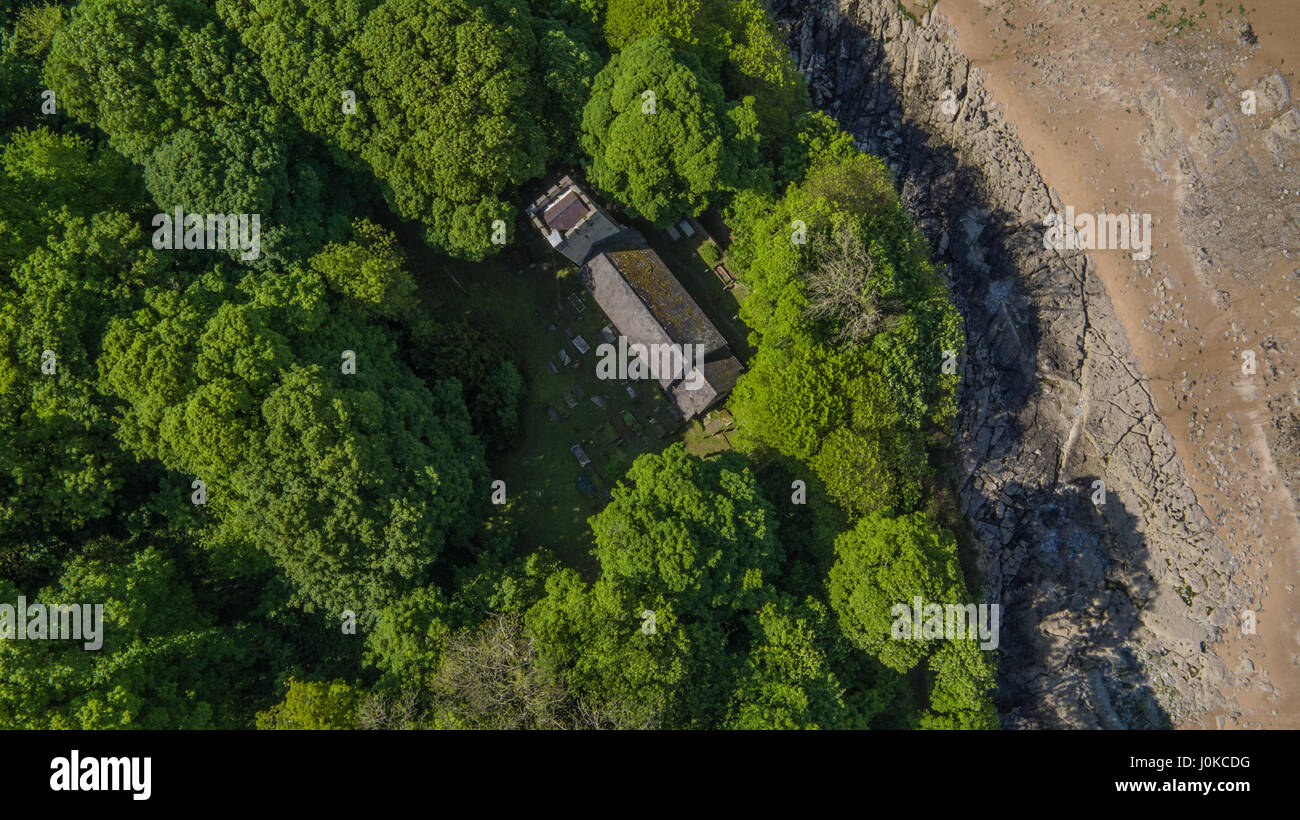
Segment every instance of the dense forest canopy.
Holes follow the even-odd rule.
[[[830,116],[811,110],[804,85],[760,0],[86,0],[0,4],[0,604],[26,599],[103,603],[104,642],[96,651],[62,641],[0,640],[0,726],[43,728],[995,728],[993,657],[973,640],[899,641],[890,610],[900,602],[973,603],[980,581],[961,565],[944,464],[958,375],[943,362],[963,349],[961,321],[882,160],[861,153]],[[734,448],[704,456],[672,441],[637,457],[589,522],[588,562],[575,562],[493,502],[499,464],[531,443],[523,412],[534,383],[504,321],[489,311],[451,311],[435,295],[491,268],[527,277],[522,203],[560,170],[576,171],[626,218],[659,227],[706,213],[726,222],[728,266],[744,286],[740,314],[754,352],[729,399]],[[204,228],[183,220],[160,242],[158,216],[259,214],[260,254],[206,247]],[[585,538],[580,515],[567,539]]]

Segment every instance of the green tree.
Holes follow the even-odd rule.
[[[234,41],[222,31],[207,5],[197,0],[89,0],[75,6],[70,22],[58,30],[46,66],[46,79],[73,116],[105,130],[114,148],[142,165],[161,142],[185,126],[201,134],[213,134],[217,125],[232,119],[253,133],[262,132],[279,118],[267,105],[265,87]]]
[[[756,112],[763,131],[777,141],[773,146],[773,154],[780,150],[780,145],[792,137],[795,120],[808,109],[807,89],[802,75],[797,69],[772,21],[766,4],[761,0],[710,0],[717,11],[720,25],[726,30],[727,58],[722,74],[724,86],[731,98],[751,97],[756,100]]]
[[[705,4],[700,0],[609,0],[605,19],[604,34],[611,47],[620,51],[639,39],[651,37],[664,37],[675,41],[681,45],[690,47],[699,46],[702,28],[708,24]]]
[[[57,585],[37,591],[27,599],[45,604],[103,603],[99,649],[84,649],[85,640],[0,640],[0,723],[8,727],[36,729],[189,729],[241,727],[250,717],[242,703],[257,680],[257,635],[246,627],[217,625],[210,616],[197,609],[187,582],[160,551],[147,549],[120,563],[75,557],[66,565]],[[19,591],[0,579],[0,600],[15,601]]]
[[[311,265],[333,289],[360,305],[367,314],[375,317],[397,320],[407,319],[415,315],[417,285],[407,268],[404,256],[391,233],[365,220],[357,220],[353,225],[353,237],[349,243],[331,243],[309,261]]]
[[[769,346],[760,348],[749,369],[735,387],[729,405],[740,421],[739,443],[747,450],[769,447],[796,458],[807,459],[815,454],[832,431],[848,423],[851,419],[852,403],[849,386],[858,370],[857,359],[817,345],[796,342],[783,349]]]
[[[483,383],[482,388],[471,403],[471,417],[482,420],[482,437],[486,445],[498,450],[505,449],[514,443],[522,432],[520,424],[520,410],[526,391],[523,378],[512,361],[507,359],[500,362],[490,373]]]
[[[914,509],[922,499],[922,480],[930,475],[931,471],[921,437],[909,431],[860,431],[842,426],[828,435],[810,463],[833,497],[847,510],[856,515],[865,515],[884,508],[901,511]]]
[[[453,256],[478,260],[500,248],[491,241],[499,220],[510,234],[515,224],[514,187],[542,173],[548,161],[570,159],[580,110],[601,59],[589,42],[590,11],[571,3],[546,4],[558,17],[534,17],[524,0],[351,0],[342,4],[319,0],[219,0],[218,11],[254,54],[273,97],[295,112],[309,131],[322,137],[340,164],[371,170],[391,207],[401,216],[424,223],[426,241]]]
[[[639,457],[627,474],[629,485],[616,491],[614,499],[591,523],[604,579],[627,600],[671,600],[684,610],[699,612],[717,608],[730,609],[753,608],[767,583],[777,574],[784,555],[775,538],[771,506],[762,496],[755,479],[742,459],[729,456],[709,461],[687,455],[680,444],[657,456],[649,454]]]
[[[49,237],[58,235],[67,220],[60,212],[86,219],[105,211],[134,215],[144,208],[147,198],[138,170],[108,147],[95,148],[83,137],[57,133],[44,126],[33,129],[12,131],[3,150],[3,168],[0,181],[0,267],[11,271],[32,251],[44,245]]]
[[[198,0],[89,0],[74,7],[70,21],[58,28],[44,70],[45,80],[72,117],[105,131],[113,148],[144,168],[146,183],[158,207],[170,213],[177,205],[192,213],[257,213],[266,227],[261,238],[262,266],[300,257],[346,227],[347,219],[327,210],[319,152],[283,111],[274,105],[248,51],[221,24],[211,6]],[[347,186],[336,185],[330,196],[347,204]]]
[[[218,0],[215,7],[222,19],[256,57],[259,69],[274,100],[296,113],[305,129],[323,139],[331,148],[335,162],[358,169],[364,166],[358,156],[375,126],[375,114],[365,95],[365,65],[356,43],[370,12],[380,4],[377,0]]]
[[[879,160],[859,153],[828,119],[805,118],[800,140],[804,158],[790,161],[807,172],[778,199],[757,192],[739,195],[729,209],[734,241],[728,255],[750,289],[741,314],[755,330],[759,351],[733,392],[729,403],[739,422],[738,440],[748,450],[767,448],[808,461],[836,502],[857,516],[888,507],[900,512],[917,508],[923,497],[922,481],[929,475],[926,450],[931,436],[954,419],[957,369],[947,366],[962,350],[960,319],[930,261],[924,245],[895,192],[888,170]]]
[[[899,318],[889,330],[878,335],[871,341],[884,379],[896,392],[896,403],[902,422],[913,429],[919,429],[927,423],[949,425],[956,415],[956,388],[959,378],[957,357],[964,351],[960,314],[946,297],[936,297],[917,305],[911,314]],[[950,356],[953,364],[952,372],[944,372]]]
[[[302,681],[290,677],[287,683],[284,700],[256,716],[256,728],[266,730],[343,730],[357,728],[357,711],[361,701],[362,694],[341,679],[328,682]]]
[[[538,45],[538,60],[537,71],[541,80],[541,87],[548,99],[544,123],[553,162],[567,162],[578,153],[578,139],[584,107],[588,101],[594,79],[603,64],[603,59],[584,31],[553,20],[541,19],[534,22]]]
[[[40,57],[48,50],[55,33],[64,20],[64,8],[56,4],[47,2],[39,5],[34,4],[26,6],[19,12],[14,25],[10,47],[19,54],[29,57]]]
[[[367,642],[367,659],[370,664],[384,671],[387,685],[416,685],[427,687],[437,671],[450,630],[448,606],[437,588],[432,586],[416,589],[383,608]]]
[[[777,32],[764,3],[760,0],[610,0],[605,23],[605,36],[612,48],[621,50],[646,37],[666,37],[679,49],[691,52],[714,80],[720,82],[728,99],[754,98],[763,132],[778,140],[786,139],[796,118],[808,107],[805,85]]]
[[[755,611],[776,594],[770,583],[778,576],[783,556],[776,538],[773,512],[743,460],[734,454],[707,461],[686,454],[679,444],[660,454],[639,456],[611,503],[591,521],[602,575],[590,588],[571,570],[562,570],[547,581],[547,597],[530,610],[526,622],[541,644],[543,659],[571,686],[614,713],[627,725],[712,726],[723,720],[737,676],[743,671],[744,652],[733,648],[728,626],[738,616]]]
[[[536,71],[537,44],[523,0],[387,0],[370,13],[355,46],[365,66],[365,102],[373,112],[375,125],[361,154],[383,184],[387,198],[401,216],[424,221],[430,243],[460,257],[479,259],[497,249],[490,240],[497,219],[511,232],[514,222],[513,187],[542,173],[548,156],[543,99]]]
[[[905,673],[930,653],[929,643],[916,636],[901,640],[891,631],[898,616],[895,606],[912,607],[915,598],[920,597],[924,604],[957,604],[967,600],[965,585],[956,558],[956,539],[923,512],[894,517],[879,513],[860,519],[855,527],[838,538],[835,545],[837,559],[829,574],[830,600],[846,637],[861,649],[874,655],[886,666]]]
[[[515,442],[522,431],[519,422],[522,403],[527,391],[515,352],[501,332],[482,321],[456,318],[449,321],[419,320],[411,325],[405,353],[413,370],[423,378],[436,380],[453,378],[461,382],[474,429],[489,448],[505,449]]]
[[[995,669],[988,652],[981,650],[978,644],[971,640],[944,641],[930,658],[928,664],[933,680],[930,691],[929,711],[921,717],[920,726],[926,729],[999,729],[998,717],[991,696],[996,684]]]
[[[755,644],[749,651],[745,670],[734,693],[733,715],[728,724],[736,729],[781,729],[848,728],[852,709],[821,645],[829,639],[823,636],[834,627],[824,605],[813,598],[800,608],[786,599],[765,605],[756,615]]]
[[[254,293],[248,302],[221,274],[208,274],[183,291],[150,290],[147,309],[109,324],[100,365],[102,388],[124,402],[118,437],[131,448],[207,485],[208,509],[215,517],[211,543],[230,549],[251,544],[271,555],[295,588],[299,602],[334,615],[350,608],[367,626],[410,591],[426,585],[432,560],[449,544],[463,542],[473,529],[472,513],[482,502],[486,480],[481,445],[473,438],[458,386],[449,380],[426,386],[400,363],[394,338],[384,328],[329,311],[323,282],[311,270],[299,270],[240,284]],[[357,352],[356,374],[342,373],[340,351]]]
[[[591,159],[592,182],[656,224],[666,225],[685,214],[699,214],[716,194],[737,184],[739,163],[729,143],[737,128],[728,115],[721,88],[703,72],[694,56],[677,51],[666,37],[640,39],[618,54],[597,75],[583,117],[582,146]]]
[[[113,409],[95,390],[95,363],[104,327],[113,315],[127,312],[138,291],[165,278],[161,260],[149,250],[136,221],[129,214],[106,208],[114,193],[129,208],[144,195],[137,175],[108,149],[95,150],[79,137],[58,135],[44,128],[15,132],[4,149],[0,182],[0,257],[6,271],[0,275],[0,545],[16,546],[52,534],[75,534],[111,516],[131,467],[114,440]]]

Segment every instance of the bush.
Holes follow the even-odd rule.
[[[722,257],[720,252],[715,243],[711,240],[707,240],[698,247],[697,252],[711,269],[717,266],[721,261]]]

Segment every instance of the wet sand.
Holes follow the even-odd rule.
[[[1195,26],[1179,25],[1175,14],[1147,16],[1157,3],[1126,0],[940,0],[936,10],[959,30],[958,46],[980,71],[1048,183],[1078,213],[1139,213],[1153,216],[1153,253],[1150,261],[1135,261],[1124,249],[1089,253],[1116,309],[1199,501],[1242,567],[1238,579],[1253,593],[1258,635],[1244,635],[1232,625],[1216,650],[1231,673],[1222,693],[1237,705],[1190,726],[1300,728],[1300,523],[1294,491],[1278,468],[1275,416],[1300,411],[1296,349],[1300,341],[1300,251],[1294,242],[1300,190],[1294,149],[1282,168],[1262,138],[1280,111],[1226,111],[1231,128],[1226,138],[1208,128],[1267,72],[1281,70],[1295,98],[1300,55],[1300,4],[1287,0],[1256,0],[1245,14],[1257,43],[1243,35],[1237,6],[1186,3]],[[1242,373],[1243,354],[1254,351],[1258,372]],[[1209,211],[1197,201],[1213,199]]]

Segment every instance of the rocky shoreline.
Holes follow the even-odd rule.
[[[1003,606],[998,706],[1006,728],[1137,728],[1181,725],[1210,712],[1232,708],[1220,691],[1230,674],[1212,649],[1249,601],[1234,556],[1218,538],[1191,488],[1110,300],[1084,252],[1044,250],[1042,218],[1061,207],[966,58],[954,46],[954,31],[935,14],[914,23],[890,0],[776,0],[774,10],[818,106],[837,117],[864,150],[884,157],[895,170],[905,201],[943,263],[967,328],[957,434],[961,504],[980,549],[986,599]]]

